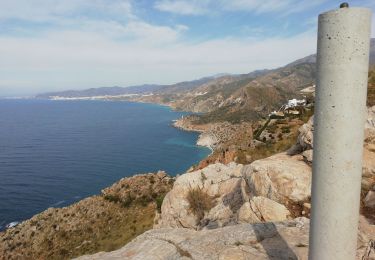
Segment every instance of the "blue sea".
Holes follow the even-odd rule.
[[[196,146],[197,134],[176,129],[171,124],[173,120],[181,117],[185,113],[175,112],[164,106],[126,102],[84,101],[11,100],[0,100],[0,229],[4,229],[5,225],[11,222],[24,220],[50,207],[63,207],[94,194],[99,194],[101,189],[108,186],[122,178],[139,173],[155,172],[159,170],[164,170],[171,175],[182,173],[208,155],[210,151],[206,148]]]

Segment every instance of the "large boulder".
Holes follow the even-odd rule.
[[[245,185],[241,172],[243,165],[232,163],[225,165],[218,163],[209,166],[201,170],[196,171],[184,174],[178,177],[175,182],[172,190],[165,196],[161,209],[161,213],[154,228],[165,228],[169,227],[176,228],[182,227],[195,229],[203,227],[208,225],[212,227],[217,227],[226,225],[236,219],[236,214],[238,210],[244,202],[246,195],[244,191]],[[195,189],[200,189],[203,193],[213,199],[213,207],[204,213],[204,217],[194,214],[190,207],[188,199],[189,192]]]
[[[251,164],[244,167],[242,173],[249,187],[250,192],[252,196],[261,196],[285,205],[289,203],[301,203],[309,201],[311,193],[311,179],[312,175],[310,166],[305,163],[301,155],[290,156],[285,153],[281,153],[264,159],[256,161]]]
[[[288,219],[291,215],[289,211],[285,206],[267,198],[259,196],[260,197],[253,197],[250,201],[243,204],[239,211],[238,216],[238,221],[241,223],[253,223],[275,221],[284,221]]]
[[[150,260],[163,259],[188,259],[205,260],[216,259],[223,260],[236,259],[241,260],[249,259],[266,260],[270,259],[287,260],[294,259],[307,260],[308,256],[309,220],[305,218],[298,218],[293,220],[275,223],[241,224],[209,230],[205,230],[197,231],[189,229],[178,228],[174,229],[156,229],[149,231],[138,237],[121,249],[107,253],[104,252],[89,256],[83,256],[77,259],[81,260],[134,259],[146,259]],[[370,239],[374,239],[375,231],[372,226],[368,225],[362,217],[359,228],[357,256],[356,260],[365,259],[375,259],[373,258],[361,258],[366,254],[374,256]]]

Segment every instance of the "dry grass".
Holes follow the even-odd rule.
[[[238,152],[237,163],[247,164],[253,161],[269,157],[275,154],[285,151],[294,145],[298,136],[298,132],[294,130],[294,132],[283,139],[274,143],[267,143],[263,146],[261,146],[251,149],[244,151],[242,151]],[[252,161],[250,161],[245,157],[250,157]]]
[[[313,115],[313,110],[311,110],[302,115],[297,118],[300,120],[294,121],[286,119],[280,120],[274,125],[279,125],[281,131],[281,138],[275,142],[271,141],[267,141],[264,145],[253,148],[237,151],[237,158],[236,162],[244,164],[247,164],[260,159],[266,158],[278,153],[283,152],[287,150],[293,146],[296,142],[299,133],[298,129],[302,124],[307,122],[309,118]],[[279,129],[276,133],[277,136],[280,136]],[[283,123],[282,125],[278,123]],[[251,160],[248,159],[251,158]]]
[[[29,224],[22,224],[13,229],[10,229],[0,235],[0,255],[0,259],[21,259],[16,255],[23,255],[22,259],[69,259],[86,254],[92,254],[101,251],[110,251],[115,250],[123,246],[135,237],[152,228],[156,207],[155,203],[151,203],[145,207],[134,204],[125,209],[120,203],[112,202],[97,196],[80,202],[72,206],[60,209],[52,209],[48,212],[41,213],[30,221]],[[32,232],[33,227],[37,230]]]
[[[187,195],[187,201],[188,199],[190,209],[193,214],[197,216],[199,220],[203,219],[205,212],[207,212],[216,205],[213,197],[209,196],[205,191],[198,187],[196,188],[190,189]]]

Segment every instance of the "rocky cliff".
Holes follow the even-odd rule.
[[[227,165],[214,164],[200,170],[184,174],[178,177],[171,191],[166,195],[161,208],[161,214],[156,215],[154,229],[140,236],[124,247],[114,252],[85,256],[79,259],[113,259],[117,258],[130,259],[307,259],[310,205],[311,169],[311,154],[313,150],[313,118],[301,127],[297,143],[288,152],[282,153],[244,165],[233,163]],[[375,148],[375,107],[368,109],[362,181],[362,201],[358,240],[357,259],[375,259],[375,249],[373,241],[375,237],[375,223],[373,218],[375,210]]]

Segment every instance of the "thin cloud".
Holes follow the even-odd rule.
[[[314,52],[315,46],[315,33],[308,33],[289,38],[275,38],[262,40],[230,38],[193,43],[188,43],[175,38],[166,45],[155,42],[140,32],[138,42],[122,42],[114,41],[102,34],[93,32],[71,31],[66,31],[55,33],[50,33],[41,38],[11,38],[0,37],[0,89],[10,85],[19,89],[27,89],[37,92],[48,90],[64,89],[76,86],[89,87],[120,85],[124,86],[147,83],[159,83],[166,84],[224,72],[235,73],[245,73],[256,69],[277,67]],[[152,35],[160,35],[157,27]],[[14,78],[14,74],[23,75],[20,79]]]
[[[177,14],[184,15],[201,15],[209,13],[209,9],[208,7],[209,1],[204,0],[200,1],[192,0],[194,1],[176,0],[163,0],[161,1],[157,1],[154,6],[158,10]]]
[[[271,0],[267,1],[259,0],[238,0],[226,1],[222,1],[222,7],[224,10],[237,11],[245,11],[261,13],[267,13],[278,12],[287,9],[293,2],[294,1],[288,0],[281,1],[277,0]]]
[[[244,12],[252,12],[257,14],[272,13],[278,13],[281,15],[287,15],[293,13],[297,13],[322,4],[328,0],[305,1],[297,0],[266,0],[268,1],[260,0],[233,0],[229,1],[225,0],[206,0],[202,1],[172,0],[162,0],[156,2],[154,6],[157,10],[183,15],[204,15],[219,12],[235,12],[239,11]]]
[[[153,11],[158,3],[168,4],[176,1],[159,0],[144,13],[139,9],[136,1],[124,0],[112,0],[109,5],[107,0],[3,0],[2,5],[9,9],[0,9],[0,93],[31,93],[72,88],[82,88],[119,85],[124,86],[147,83],[167,84],[225,72],[230,73],[245,73],[257,69],[278,67],[315,52],[316,46],[316,26],[308,19],[301,20],[301,24],[308,22],[312,25],[288,34],[278,33],[266,23],[255,23],[247,19],[248,14],[242,14],[246,19],[235,28],[241,34],[232,34],[231,27],[223,28],[223,33],[207,37],[200,37],[206,33],[208,28],[197,28],[206,17],[179,17],[163,15],[163,19],[156,19],[151,15],[144,19],[140,16]],[[263,1],[185,0],[181,0],[176,2],[192,4],[192,7],[168,9],[166,4],[163,8],[169,12],[187,15],[210,14],[217,12],[229,12],[228,20],[237,15],[235,10],[258,13],[265,12],[272,13],[299,12],[303,7],[297,4],[291,10],[292,0],[272,5]],[[373,22],[373,35],[375,35],[375,16]],[[20,28],[28,33],[14,32]],[[306,17],[314,17],[310,12]],[[288,30],[293,26],[291,21]],[[211,16],[206,19],[216,18]],[[312,28],[306,32],[306,28]]]
[[[123,17],[133,17],[133,12],[131,2],[130,0],[113,0],[109,3],[105,0],[67,0],[63,1],[59,0],[1,0],[0,16],[0,20],[13,19],[42,22],[49,21],[55,21],[67,17],[74,18],[75,16],[82,17],[82,15],[92,13],[99,15],[104,14]]]

